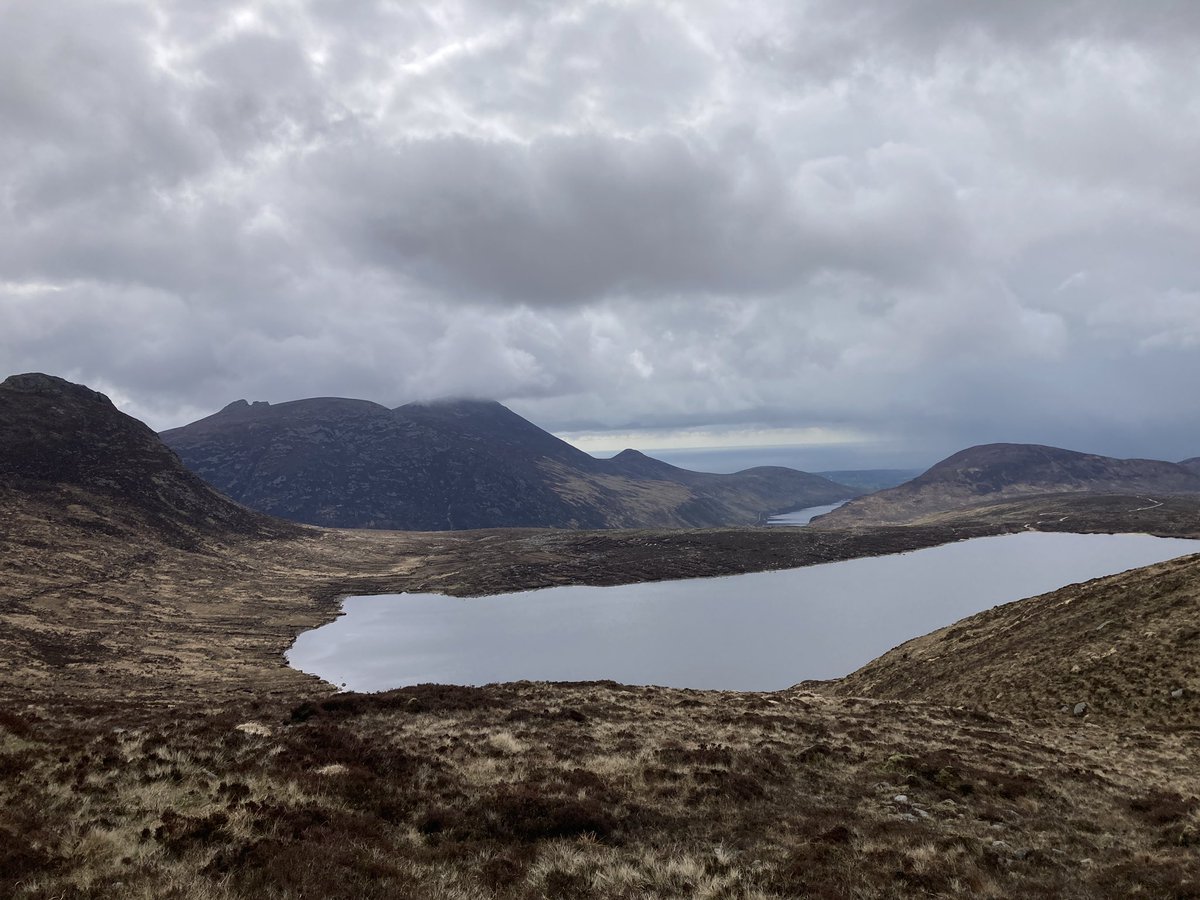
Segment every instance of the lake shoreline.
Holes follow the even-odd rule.
[[[839,679],[894,646],[978,612],[1074,584],[1200,552],[1200,543],[1136,535],[1082,535],[1023,532],[891,554],[738,575],[679,579],[603,587],[574,585],[480,597],[473,605],[447,605],[439,592],[359,595],[343,599],[340,615],[333,622],[299,636],[284,656],[291,666],[353,691],[379,691],[420,683],[482,684],[521,680],[566,682],[609,679],[624,683],[710,690],[774,691],[802,682]],[[741,647],[749,659],[738,664],[728,648]]]

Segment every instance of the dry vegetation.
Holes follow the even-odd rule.
[[[1147,743],[1082,725],[1025,736],[1013,721],[966,710],[822,697],[795,690],[762,696],[598,685],[517,684],[484,689],[432,687],[280,705],[265,701],[211,708],[108,705],[103,711],[48,701],[3,717],[4,830],[0,890],[13,897],[612,897],[993,897],[1196,896],[1199,880],[1196,780],[1184,762],[1196,741],[1177,735]]]
[[[1162,689],[1193,672],[1185,622],[1196,628],[1197,563],[1174,563],[1043,599],[1036,615],[968,623],[890,677],[764,694],[702,692],[596,684],[512,684],[481,688],[419,687],[371,696],[343,695],[282,665],[282,652],[296,633],[331,618],[342,593],[405,589],[467,594],[576,581],[599,583],[762,569],[923,546],[958,537],[1025,527],[1011,518],[857,534],[812,531],[371,533],[320,532],[224,538],[181,533],[165,541],[133,510],[114,510],[71,492],[0,497],[6,515],[0,536],[0,896],[19,898],[529,898],[1200,897],[1198,723],[1192,694],[1154,706],[1116,700],[1114,679],[1086,717],[1059,713],[1059,693],[1078,693],[1068,677],[1101,678],[1106,671]],[[1053,664],[1069,645],[1078,656],[1119,637],[1122,651],[1081,673]],[[1194,510],[1168,512],[1148,531],[1197,533]],[[836,696],[837,689],[887,695],[902,677],[913,687],[905,701]],[[1084,641],[1081,622],[1115,620]],[[1162,639],[1143,645],[1137,635],[1154,627]]]
[[[1037,723],[1072,713],[1076,704],[1086,703],[1091,717],[1165,729],[1200,729],[1200,577],[1200,557],[1192,556],[1065,588],[1043,596],[997,607],[901,645],[840,682],[838,693],[950,703],[969,703],[1019,714]]]
[[[903,527],[971,529],[1000,528],[1072,532],[1129,533],[1141,532],[1182,537],[1200,537],[1200,497],[1166,496],[1151,497],[1133,494],[1054,493],[985,501],[920,515],[905,522]],[[816,520],[817,527],[848,527],[828,516]],[[875,526],[852,526],[874,530]]]
[[[991,526],[880,529],[870,534],[770,529],[592,532],[515,529],[426,533],[295,529],[279,535],[180,532],[167,534],[138,507],[116,507],[111,496],[98,497],[77,488],[59,487],[38,493],[7,490],[0,483],[0,605],[0,652],[5,660],[0,681],[17,689],[158,698],[168,684],[172,696],[212,697],[216,695],[326,689],[319,681],[281,666],[282,654],[297,634],[334,618],[341,595],[399,591],[434,591],[463,596],[575,583],[610,584],[782,568],[930,546],[952,539],[996,532]]]

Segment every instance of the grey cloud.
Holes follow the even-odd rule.
[[[5,6],[6,27],[0,30],[0,112],[6,127],[0,131],[0,149],[6,172],[6,204],[25,221],[105,194],[124,209],[143,200],[149,191],[174,184],[205,167],[207,155],[203,137],[192,134],[174,106],[178,98],[169,82],[153,69],[146,34],[151,18],[132,4],[106,8],[98,4],[42,4],[19,2]]]
[[[1050,4],[1037,0],[1010,0],[1001,4],[982,0],[907,0],[847,5],[836,0],[812,0],[780,9],[771,34],[743,35],[743,50],[751,54],[762,53],[800,69],[829,76],[850,74],[864,66],[875,71],[889,68],[923,74],[953,58],[965,56],[985,66],[993,53],[995,61],[1051,53],[1062,46],[1144,46],[1156,53],[1184,51],[1200,31],[1200,10],[1187,0],[1162,0],[1151,7],[1122,0],[1067,0]]]
[[[765,145],[752,144],[732,153],[695,136],[659,133],[635,140],[592,135],[542,138],[530,144],[450,138],[380,146],[358,143],[334,146],[310,159],[303,180],[315,188],[306,214],[324,221],[324,237],[380,267],[417,271],[422,277],[476,297],[494,296],[524,302],[571,302],[646,291],[765,292],[795,285],[825,268],[844,268],[897,278],[919,278],[945,254],[963,249],[953,186],[924,154],[911,148],[884,146],[860,160],[821,160],[789,174]]]
[[[1090,449],[1180,456],[1200,454],[1199,403],[1179,387],[1200,377],[1200,175],[1200,63],[1194,56],[1200,12],[1192,2],[965,2],[643,3],[333,2],[233,4],[170,0],[155,4],[11,1],[0,15],[0,352],[7,371],[45,369],[94,384],[163,427],[235,400],[342,394],[392,403],[449,393],[494,395],[552,427],[726,428],[831,425],[948,449],[985,439],[1039,440]]]
[[[310,140],[338,115],[336,107],[324,94],[308,59],[294,41],[261,33],[245,33],[214,44],[191,62],[203,83],[194,100],[196,123],[216,137],[227,160],[242,162],[247,154],[262,147]]]

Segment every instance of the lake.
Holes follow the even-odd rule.
[[[900,643],[996,605],[1045,592],[1070,584],[1200,551],[1200,541],[1156,538],[1144,535],[1084,535],[1032,532],[959,542],[913,552],[762,573],[606,587],[569,586],[473,599],[457,599],[431,593],[351,597],[344,602],[344,614],[333,622],[300,635],[287,655],[290,665],[353,691],[375,691],[419,683],[479,684],[517,680],[568,681],[610,679],[625,683],[753,691],[781,689],[802,680],[841,677]]]
[[[849,501],[842,501],[831,504],[804,508],[769,517],[766,525],[771,526],[806,526],[816,517],[832,511],[841,507]]]

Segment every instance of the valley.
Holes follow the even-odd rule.
[[[284,523],[235,506],[190,475],[142,424],[118,414],[102,397],[57,380],[6,381],[0,443],[0,699],[0,890],[12,897],[209,898],[328,896],[560,897],[795,896],[1187,897],[1196,890],[1198,679],[1192,643],[1200,594],[1200,561],[1191,556],[1088,582],[988,611],[904,644],[845,678],[765,692],[709,691],[589,682],[517,682],[477,687],[425,685],[368,695],[344,694],[285,665],[284,653],[298,633],[332,620],[346,595],[409,591],[464,597],[565,584],[605,585],[783,569],[1040,529],[1200,538],[1200,505],[1192,499],[1073,493],[1011,498],[900,526],[586,531],[522,528],[429,532],[327,529]]]

